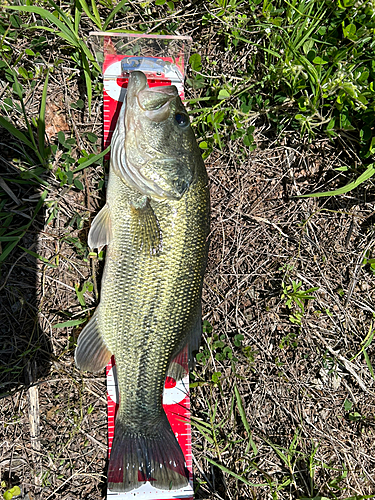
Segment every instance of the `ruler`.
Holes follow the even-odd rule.
[[[103,83],[104,147],[109,146],[126,93],[129,73],[134,70],[139,70],[145,72],[150,87],[175,84],[178,89],[180,96],[184,98],[183,77],[183,66],[176,65],[176,60],[166,57],[156,58],[118,55],[111,50],[111,36],[104,37],[104,43],[108,49],[104,51],[103,72]],[[163,406],[173,431],[184,454],[187,468],[189,472],[190,480],[188,485],[178,490],[163,490],[153,487],[150,482],[142,483],[140,487],[129,492],[120,493],[107,490],[107,498],[112,500],[139,499],[149,500],[166,499],[184,499],[193,500],[193,487],[190,413],[189,379],[187,348],[173,361],[182,365],[185,370],[185,377],[178,382],[167,376],[163,396]],[[108,458],[110,454],[114,433],[115,420],[119,401],[119,393],[117,384],[115,360],[113,356],[106,369],[107,381],[108,433]]]

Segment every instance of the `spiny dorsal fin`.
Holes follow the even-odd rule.
[[[96,248],[100,251],[104,246],[109,244],[112,238],[112,227],[110,215],[110,211],[107,203],[100,211],[96,216],[93,221],[88,235],[88,243],[89,247],[93,249]]]
[[[131,228],[133,236],[133,244],[137,246],[142,251],[148,252],[151,254],[156,255],[160,252],[162,243],[160,226],[156,216],[150,204],[148,197],[144,196],[140,201],[131,205],[131,209],[132,219]]]
[[[97,314],[96,311],[94,315],[79,335],[77,346],[75,353],[75,363],[78,368],[84,371],[99,372],[107,365],[112,355],[106,346],[100,334],[97,321]]]

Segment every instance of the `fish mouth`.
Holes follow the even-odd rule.
[[[134,71],[130,73],[128,85],[127,90],[127,99],[131,100],[135,97],[137,96],[138,92],[142,90],[147,87],[148,89],[147,79],[144,73],[143,73],[139,71]]]
[[[177,97],[178,93],[175,86],[166,86],[148,87],[147,79],[143,72],[135,71],[130,74],[128,87],[127,102],[135,107],[139,107],[147,118],[155,122],[159,123],[165,120],[169,117],[170,110],[169,103]]]

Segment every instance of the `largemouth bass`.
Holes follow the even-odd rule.
[[[130,75],[125,106],[122,110],[112,139],[110,168],[106,204],[93,221],[88,240],[90,248],[107,247],[100,302],[90,321],[80,334],[75,355],[76,365],[81,369],[95,372],[104,369],[113,353],[115,358],[120,397],[120,404],[115,423],[115,430],[108,470],[108,487],[115,491],[128,491],[139,487],[146,481],[160,489],[179,489],[187,484],[188,476],[182,451],[173,433],[162,406],[162,392],[167,373],[179,376],[173,359],[186,345],[197,346],[201,333],[201,301],[202,283],[207,259],[209,224],[209,194],[207,174],[187,114],[175,86],[149,88],[143,72],[134,72]]]

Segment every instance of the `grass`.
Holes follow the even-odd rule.
[[[194,42],[186,84],[187,104],[211,180],[212,226],[210,257],[205,284],[203,340],[191,378],[193,443],[196,498],[349,499],[371,498],[375,495],[372,450],[374,423],[373,319],[374,313],[373,261],[374,43],[375,16],[373,3],[350,1],[213,0],[187,5],[182,2],[94,0],[20,1],[2,5],[0,25],[0,154],[4,170],[0,185],[0,308],[2,417],[4,440],[0,469],[2,494],[14,496],[17,487],[43,498],[103,498],[105,489],[106,427],[103,377],[83,376],[74,369],[72,358],[76,336],[97,303],[96,277],[102,262],[89,253],[86,242],[89,223],[103,202],[106,167],[100,145],[102,88],[99,71],[87,43],[87,33],[95,28],[194,35]],[[30,446],[27,389],[21,390],[30,371],[37,388],[42,429],[39,451]]]

